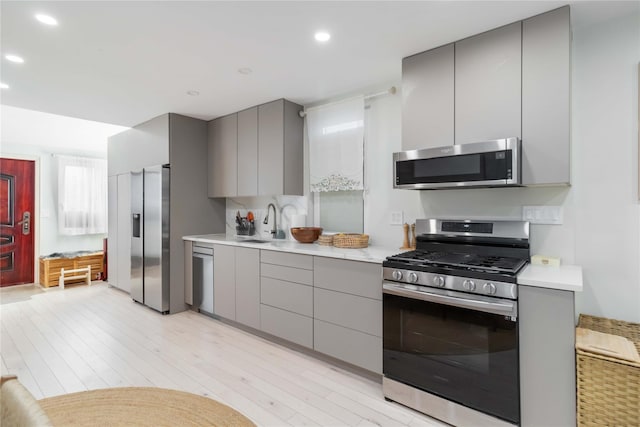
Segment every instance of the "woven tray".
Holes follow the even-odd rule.
[[[640,364],[577,349],[576,354],[577,384],[577,413],[579,426],[640,426]],[[640,324],[580,314],[578,327],[594,330],[599,332],[622,336],[632,341],[640,352]]]
[[[334,235],[324,235],[324,234],[319,236],[317,241],[319,245],[328,246],[332,246],[333,244]]]
[[[364,248],[368,247],[369,236],[365,234],[353,233],[342,233],[334,235],[333,240],[333,246],[340,248]]]

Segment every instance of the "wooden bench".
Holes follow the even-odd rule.
[[[70,258],[61,256],[55,257],[40,257],[40,270],[39,272],[40,284],[45,287],[58,286],[62,268],[66,271],[91,267],[91,280],[97,280],[103,271],[103,267],[104,255],[102,251],[85,254]],[[80,279],[84,280],[84,276]]]
[[[61,270],[59,280],[59,284],[60,288],[64,289],[65,285],[65,281],[75,281],[81,279],[85,280],[87,285],[90,286],[91,284],[91,267],[90,265],[84,268],[65,270],[63,267]]]

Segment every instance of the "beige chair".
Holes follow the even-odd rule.
[[[12,427],[16,426],[23,427],[28,427],[53,426],[49,418],[36,400],[30,393],[17,379],[17,376],[2,376],[0,390],[0,404],[1,408],[0,425],[3,427]]]

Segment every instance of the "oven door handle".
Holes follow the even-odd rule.
[[[447,305],[495,314],[509,316],[515,320],[517,317],[517,307],[515,302],[503,300],[499,302],[493,302],[470,299],[444,295],[418,290],[407,289],[402,286],[387,282],[383,282],[383,293]]]

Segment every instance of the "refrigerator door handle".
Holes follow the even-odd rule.
[[[141,214],[137,213],[133,213],[132,216],[132,237],[136,238],[140,238],[141,237],[140,230],[141,218]]]

